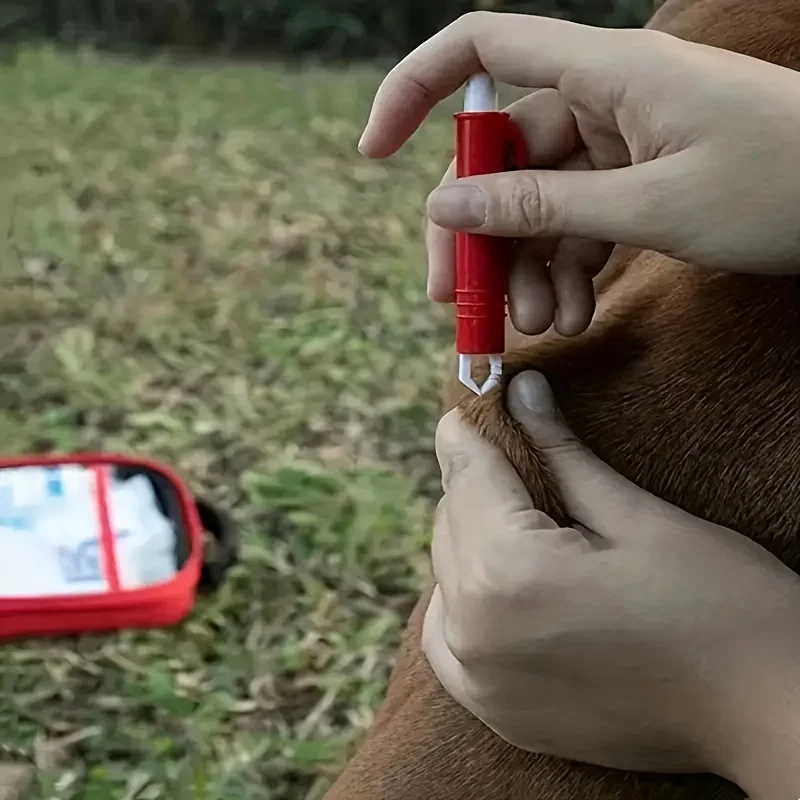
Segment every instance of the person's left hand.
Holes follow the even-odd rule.
[[[433,564],[437,583],[424,621],[423,648],[438,679],[451,696],[512,745],[528,750],[616,768],[640,771],[714,772],[737,783],[752,796],[797,798],[800,766],[788,776],[786,764],[800,764],[800,579],[772,555],[742,535],[691,516],[636,487],[586,450],[560,420],[544,377],[529,372],[515,378],[508,390],[509,408],[541,450],[555,476],[573,526],[561,527],[535,508],[521,480],[502,452],[482,439],[452,411],[441,420],[437,433],[437,453],[442,469],[445,495],[438,510],[433,543]]]

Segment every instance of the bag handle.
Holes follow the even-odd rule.
[[[230,516],[203,498],[195,497],[195,503],[203,529],[214,537],[215,543],[213,558],[207,559],[204,554],[199,584],[199,588],[204,592],[209,593],[217,591],[223,582],[226,574],[231,567],[238,563],[240,539],[238,529]]]

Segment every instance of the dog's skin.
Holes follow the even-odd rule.
[[[551,334],[530,339],[510,332],[507,379],[520,369],[535,368],[546,374],[571,429],[603,460],[647,490],[697,516],[728,526],[752,537],[797,571],[800,567],[800,278],[773,278],[715,273],[652,253],[619,248],[597,281],[598,311],[588,333],[568,340]],[[645,775],[608,770],[525,753],[510,747],[447,697],[421,653],[420,638],[429,589],[413,611],[384,702],[361,748],[327,796],[327,800],[743,800],[743,791],[712,776]],[[800,0],[665,0],[648,25],[680,37],[745,53],[795,69],[800,68]],[[535,447],[507,414],[500,390],[478,399],[454,382],[445,391],[447,409],[457,405],[486,438],[502,448],[525,481],[535,505],[563,523],[567,522],[556,486]]]

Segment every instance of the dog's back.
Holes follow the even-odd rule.
[[[657,255],[619,250],[598,281],[601,291],[596,318],[587,334],[570,340],[551,336],[517,340],[507,359],[510,371],[533,367],[547,374],[571,428],[602,459],[649,491],[695,514],[751,536],[800,572],[800,323],[800,279],[717,274]],[[507,745],[452,702],[438,685],[419,648],[422,621],[428,598],[427,591],[412,615],[384,704],[363,746],[329,794],[327,800],[683,800],[742,800],[741,791],[711,776],[634,775],[523,753]],[[741,52],[793,68],[800,68],[800,0],[667,0],[649,25],[684,38]],[[564,521],[558,492],[537,452],[506,414],[499,392],[477,399],[451,384],[446,405],[458,403],[484,436],[502,447],[525,480],[536,506]]]

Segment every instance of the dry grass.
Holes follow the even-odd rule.
[[[70,737],[67,765],[39,770],[37,796],[55,798],[302,800],[320,798],[380,700],[396,640],[427,564],[425,549],[437,477],[432,444],[438,409],[438,382],[452,342],[449,314],[426,301],[421,227],[425,196],[439,179],[449,151],[450,118],[443,112],[391,163],[368,163],[354,149],[380,72],[289,71],[278,66],[185,66],[110,62],[93,55],[28,48],[0,67],[4,133],[0,139],[0,360],[0,421],[5,453],[102,447],[144,454],[173,463],[195,487],[234,511],[245,535],[244,558],[218,597],[200,603],[189,621],[176,630],[5,647],[0,658],[0,732],[5,747],[30,755],[37,737]]]

